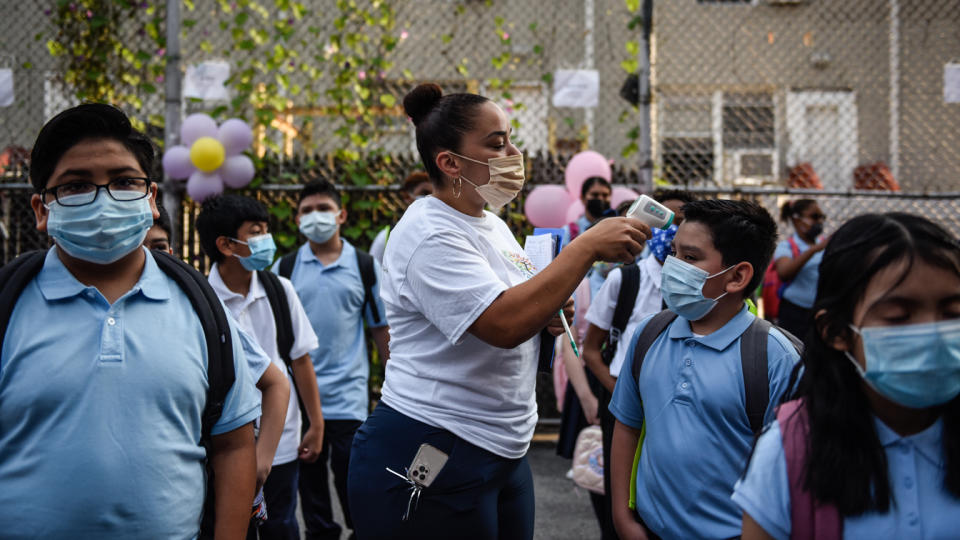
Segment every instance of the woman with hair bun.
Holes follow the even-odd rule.
[[[436,84],[421,84],[404,97],[404,108],[416,126],[417,147],[435,189],[434,195],[413,202],[393,231],[384,256],[381,294],[391,326],[391,352],[379,405],[354,436],[347,489],[357,538],[533,538],[534,502],[532,476],[525,456],[537,421],[535,387],[540,332],[546,327],[554,336],[564,332],[557,313],[563,308],[568,318],[573,304],[569,298],[595,260],[630,262],[640,251],[651,230],[639,221],[625,218],[608,218],[582,234],[537,274],[506,224],[483,206],[497,210],[514,199],[524,183],[523,156],[510,140],[511,124],[499,105],[475,94],[444,94]],[[423,486],[404,479],[422,444],[428,444],[448,458],[441,468],[433,458],[435,479]]]
[[[958,538],[960,518],[960,245],[955,237],[925,218],[901,213],[861,215],[847,222],[831,237],[824,252],[814,311],[814,328],[808,333],[802,358],[794,374],[803,373],[792,395],[786,394],[774,421],[758,439],[744,477],[735,486],[733,499],[743,511],[742,539],[935,539]]]
[[[778,244],[773,258],[776,271],[784,285],[780,292],[782,296],[779,303],[778,324],[801,340],[805,338],[812,320],[811,309],[814,303],[822,253],[827,241],[820,238],[823,232],[823,225],[826,218],[816,201],[812,199],[801,199],[785,203],[781,208],[781,221],[792,223],[795,232],[792,236]]]

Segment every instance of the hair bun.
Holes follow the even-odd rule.
[[[443,94],[442,90],[436,83],[424,83],[417,86],[404,97],[403,104],[406,114],[411,118],[415,125],[419,125],[423,119],[437,104],[440,100]]]

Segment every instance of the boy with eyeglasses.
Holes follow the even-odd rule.
[[[31,155],[31,177],[36,193],[31,200],[38,228],[55,239],[38,272],[20,292],[5,329],[0,362],[0,506],[17,515],[3,524],[3,538],[197,538],[206,490],[216,492],[214,533],[221,538],[240,538],[249,520],[256,470],[252,424],[260,409],[236,328],[220,334],[232,347],[221,350],[235,375],[207,439],[205,418],[212,353],[207,347],[205,331],[190,298],[154,259],[159,256],[140,246],[158,213],[155,203],[156,185],[149,179],[157,167],[153,143],[133,128],[122,111],[104,104],[85,104],[60,113],[41,129]],[[208,460],[214,479],[206,486],[204,467]]]

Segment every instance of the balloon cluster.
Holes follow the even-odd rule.
[[[164,170],[172,179],[187,179],[186,190],[190,197],[199,202],[210,196],[221,193],[225,186],[236,189],[246,186],[253,179],[255,172],[253,161],[243,153],[253,142],[253,133],[248,123],[238,119],[228,119],[218,127],[214,119],[205,114],[199,113],[187,116],[181,127],[181,145],[173,146],[166,151],[162,160]]]
[[[565,170],[565,188],[558,185],[543,185],[535,187],[526,198],[524,209],[527,217],[535,227],[561,227],[575,220],[586,211],[580,198],[582,185],[588,178],[599,177],[611,182],[612,173],[609,161],[600,153],[593,151],[585,151],[577,154],[571,158]],[[610,204],[614,209],[621,203],[638,198],[639,194],[629,188],[613,187]]]

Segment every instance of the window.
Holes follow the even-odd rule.
[[[712,179],[714,170],[713,141],[711,137],[693,138],[674,137],[662,139],[661,161],[664,179],[672,184],[687,185],[708,182]]]
[[[724,95],[724,100],[722,114],[722,131],[723,146],[728,149],[773,148],[775,144],[775,115],[772,94],[739,94],[731,93]]]

